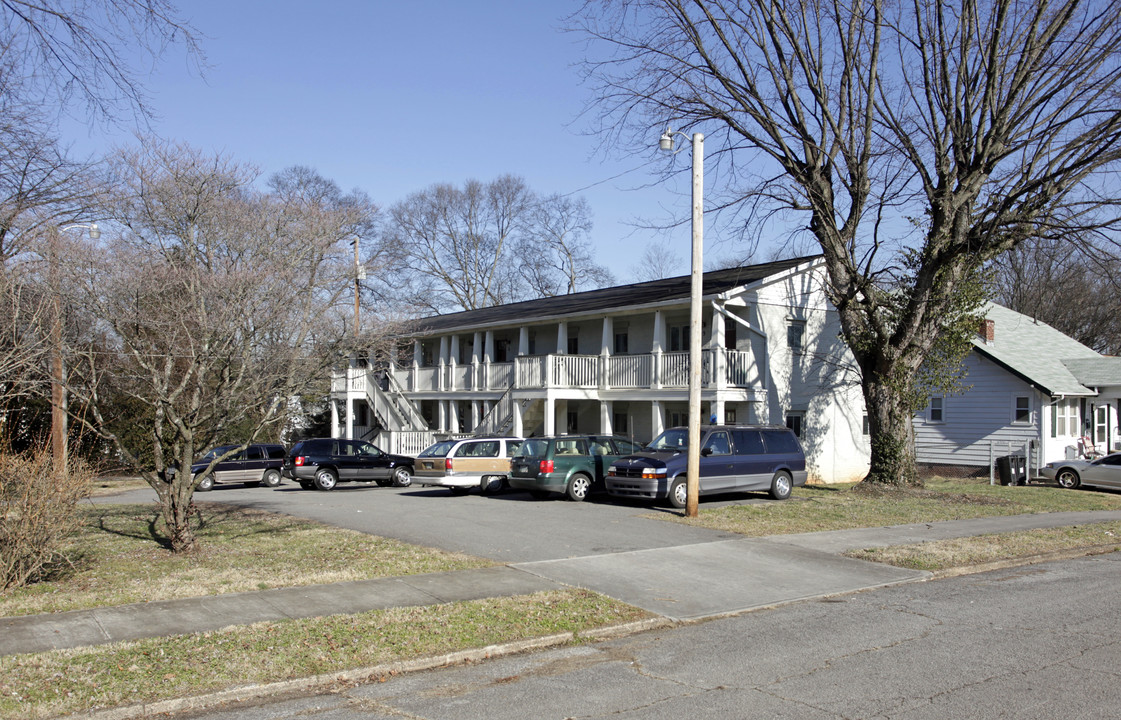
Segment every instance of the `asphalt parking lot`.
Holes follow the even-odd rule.
[[[195,494],[196,501],[225,503],[294,515],[362,532],[396,538],[408,542],[489,558],[503,563],[528,562],[590,556],[695,544],[737,538],[735,535],[649,519],[652,514],[675,512],[664,506],[620,501],[598,494],[579,504],[560,498],[536,501],[524,492],[505,492],[493,495],[452,496],[446,489],[416,486],[405,488],[379,487],[371,483],[342,483],[333,491],[304,490],[287,479],[276,489],[236,485],[218,486],[211,492]],[[775,502],[762,493],[737,493],[704,501],[704,507],[732,504]],[[143,502],[155,499],[153,491],[142,489],[100,499],[109,502]]]

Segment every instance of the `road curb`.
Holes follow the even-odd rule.
[[[561,633],[416,659],[407,660],[272,683],[243,686],[192,697],[171,699],[75,714],[68,716],[93,720],[130,720],[160,714],[203,710],[229,703],[244,702],[269,697],[306,694],[310,692],[323,691],[369,682],[380,682],[391,676],[464,664],[555,647],[582,640],[605,640],[653,630],[673,627],[679,624],[663,616],[576,632]]]
[[[931,580],[949,578],[1017,567],[1059,560],[1072,559],[1088,556],[1101,555],[1121,551],[1121,546],[1117,543],[1106,544],[1067,549],[1009,559],[988,562],[936,571],[931,571]]]

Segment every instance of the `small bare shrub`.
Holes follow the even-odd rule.
[[[68,472],[56,471],[49,452],[40,451],[25,455],[0,454],[0,589],[4,590],[37,581],[52,563],[63,560],[62,546],[78,522],[76,508],[78,502],[88,495],[93,475],[89,467],[77,460],[71,460]]]

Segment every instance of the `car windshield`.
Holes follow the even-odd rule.
[[[688,430],[684,428],[674,428],[665,431],[653,439],[647,447],[652,450],[661,450],[682,451],[686,449],[688,444]]]
[[[455,443],[454,441],[442,441],[444,442],[439,442],[427,448],[420,453],[418,457],[441,457],[445,456]]]

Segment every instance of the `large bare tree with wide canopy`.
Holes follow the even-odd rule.
[[[572,17],[573,26],[591,39],[587,70],[597,93],[593,106],[609,139],[648,148],[664,127],[706,133],[721,185],[718,204],[811,235],[824,253],[830,299],[839,312],[844,335],[860,367],[872,438],[870,481],[900,484],[916,483],[911,418],[926,381],[921,371],[932,356],[954,356],[967,349],[981,273],[991,260],[1032,236],[1060,237],[1075,230],[1112,241],[1118,225],[1116,172],[1121,151],[1121,1],[909,0],[896,4],[870,0],[594,0]]]

